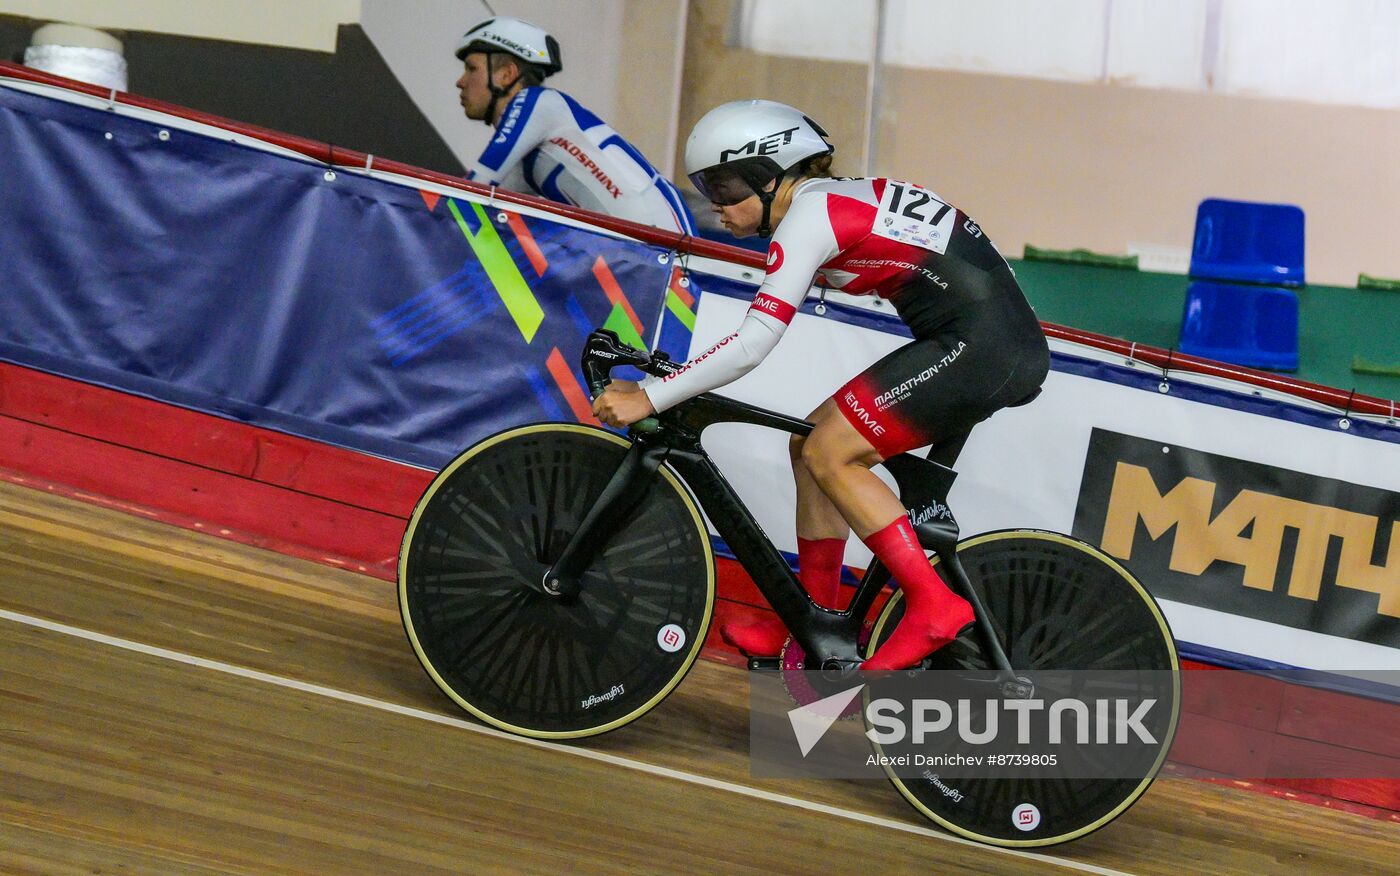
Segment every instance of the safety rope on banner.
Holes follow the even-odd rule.
[[[1345,431],[1350,429],[1351,423],[1351,408],[1356,392],[1354,387],[1349,395],[1341,417],[1338,422],[1338,427]]]
[[[334,143],[327,142],[327,155],[326,168],[323,174],[323,178],[328,182],[333,182],[336,178],[334,159]]]
[[[690,257],[689,246],[692,237],[687,231],[682,231],[682,236],[670,250],[670,259],[681,274],[680,280],[688,286],[689,262]]]
[[[1169,372],[1174,358],[1175,348],[1173,347],[1168,350],[1168,354],[1166,362],[1162,367],[1161,376],[1161,381],[1158,388],[1159,392],[1165,394],[1170,392],[1170,377]]]

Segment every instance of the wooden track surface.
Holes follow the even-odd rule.
[[[1192,780],[1164,779],[1114,824],[1076,843],[1034,855],[965,844],[921,820],[888,784],[757,779],[749,776],[743,672],[703,660],[660,709],[621,731],[575,747],[531,745],[475,726],[432,686],[405,642],[392,585],[0,482],[0,765],[0,874],[130,873],[373,874],[502,873],[1140,873],[1145,874],[1400,873],[1400,826]]]

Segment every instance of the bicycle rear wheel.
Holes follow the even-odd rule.
[[[1169,626],[1152,597],[1122,565],[1091,545],[1060,534],[1028,530],[1010,530],[973,537],[957,545],[959,561],[996,624],[999,637],[1014,670],[1124,670],[1172,672],[1163,694],[1169,713],[1166,732],[1158,741],[1155,761],[1144,774],[1128,778],[962,778],[955,782],[934,777],[901,777],[887,766],[886,773],[902,795],[926,816],[961,836],[996,845],[1024,847],[1052,845],[1081,837],[1113,820],[1135,802],[1153,781],[1170,748],[1179,717],[1180,697],[1179,661]],[[973,630],[934,654],[928,664],[931,669],[995,669]],[[877,620],[868,653],[887,636],[903,613],[902,593],[895,593]]]
[[[514,733],[541,738],[580,738],[618,728],[652,709],[679,683],[701,650],[714,606],[714,563],[706,527],[688,490],[664,464],[627,524],[598,551],[575,596],[555,599],[535,589],[622,461],[630,444],[610,432],[573,424],[539,424],[503,432],[468,449],[441,472],[420,500],[405,535],[399,566],[400,610],[409,640],[428,674],[453,701],[485,722]]]

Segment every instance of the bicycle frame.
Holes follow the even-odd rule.
[[[751,424],[805,436],[814,428],[809,422],[706,393],[629,430],[632,445],[619,468],[545,577],[542,590],[561,599],[577,592],[579,577],[594,555],[625,522],[652,483],[658,466],[664,461],[680,475],[749,575],[807,654],[807,666],[846,670],[862,662],[857,647],[862,624],[890,575],[880,562],[873,560],[848,607],[840,612],[816,604],[701,445],[701,435],[710,425],[729,422]],[[959,530],[945,499],[957,475],[950,467],[902,453],[885,461],[923,547],[936,553],[951,585],[972,603],[985,649],[1008,684],[1016,679],[987,611],[970,583],[955,553]],[[640,351],[618,354],[612,344],[616,337],[607,339],[602,365],[592,338],[584,356],[585,372],[596,394],[606,382],[606,372],[613,364],[655,365]]]

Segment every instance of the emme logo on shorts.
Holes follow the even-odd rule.
[[[1380,489],[1096,429],[1092,433],[1076,510],[1074,534],[1099,545],[1109,554],[1127,563],[1156,596],[1331,635],[1400,647],[1400,494]]]
[[[885,426],[874,417],[861,402],[854,392],[848,391],[844,394],[842,401],[845,405],[874,436],[882,436],[886,431]]]

